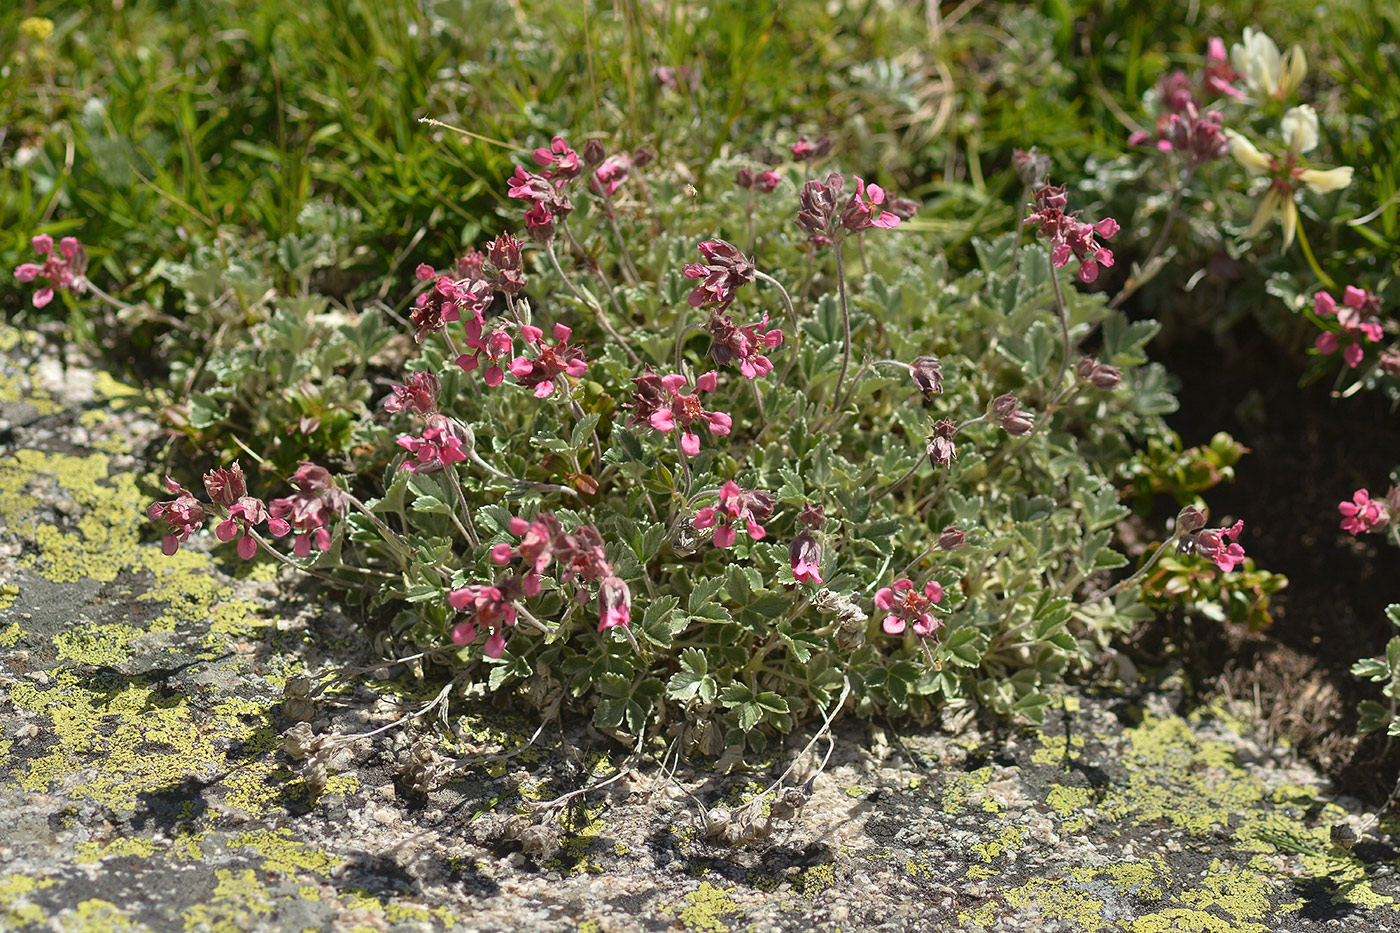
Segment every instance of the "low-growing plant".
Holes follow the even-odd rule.
[[[861,713],[958,719],[978,709],[1040,721],[1060,681],[1098,665],[1114,638],[1151,614],[1141,589],[1164,555],[1214,579],[1244,562],[1240,525],[1208,530],[1203,509],[1185,509],[1167,539],[1127,577],[1113,527],[1129,513],[1114,482],[1143,443],[1171,436],[1161,419],[1175,404],[1162,373],[1143,353],[1156,324],[1130,321],[1101,294],[1060,281],[1070,262],[1084,284],[1112,263],[1113,219],[1083,220],[1032,152],[1018,162],[1031,203],[1025,229],[975,244],[980,268],[959,276],[898,227],[918,206],[835,172],[807,178],[808,149],[705,198],[673,172],[591,142],[580,154],[558,136],[509,180],[508,195],[524,202],[525,243],[506,233],[445,271],[419,267],[420,291],[403,323],[419,344],[373,417],[348,417],[341,475],[252,451],[266,480],[290,476],[293,493],[265,503],[236,463],[205,476],[206,503],[167,477],[174,498],[151,506],[171,552],[211,516],[244,558],[264,550],[393,611],[392,631],[406,645],[452,650],[458,678],[518,692],[542,712],[566,705],[591,711],[593,724],[630,740],[665,733],[684,753],[740,755],[848,696]],[[279,312],[266,324],[280,341],[315,315]],[[328,331],[321,354],[380,325]],[[291,394],[276,373],[245,391]],[[340,379],[333,353],[320,375]],[[295,532],[288,554],[273,540]]]

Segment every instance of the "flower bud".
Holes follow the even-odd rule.
[[[594,139],[588,141],[584,147],[582,155],[587,166],[593,168],[602,163],[606,157],[606,152],[602,144],[598,140]]]
[[[938,545],[941,549],[949,551],[957,549],[961,547],[965,544],[965,532],[961,529],[954,526],[949,526],[942,531],[938,539]]]
[[[1208,519],[1208,509],[1189,506],[1182,509],[1179,513],[1176,520],[1176,533],[1181,534],[1190,534],[1204,527]]]
[[[207,492],[213,502],[225,508],[232,506],[237,500],[247,495],[246,480],[239,461],[235,460],[229,468],[212,470],[204,476],[204,483]]]
[[[937,357],[930,354],[916,358],[910,366],[911,376],[918,389],[927,397],[943,392],[942,371],[941,362]]]
[[[957,428],[951,420],[945,419],[937,422],[927,441],[926,452],[933,466],[947,465],[958,456],[952,438]]]
[[[1050,164],[1050,158],[1040,153],[1033,147],[1028,150],[1014,149],[1012,159],[1014,167],[1023,185],[1029,188],[1035,188],[1043,185],[1048,175]]]

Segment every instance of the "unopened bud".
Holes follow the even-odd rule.
[[[601,164],[606,159],[606,152],[602,144],[598,140],[594,139],[588,141],[584,147],[582,155],[587,166],[593,168]]]
[[[1180,511],[1176,520],[1176,533],[1181,534],[1189,534],[1204,528],[1208,520],[1208,509],[1189,506]]]
[[[964,545],[966,536],[963,530],[954,526],[949,526],[943,530],[938,539],[938,544],[941,549],[951,551],[959,548]]]
[[[930,354],[918,357],[910,365],[910,371],[914,382],[919,389],[926,397],[943,392],[942,370],[941,362],[937,357]]]
[[[1014,150],[1012,159],[1014,167],[1023,185],[1030,188],[1035,188],[1044,184],[1050,167],[1050,161],[1048,157],[1038,152],[1037,148],[1033,147],[1028,150]]]

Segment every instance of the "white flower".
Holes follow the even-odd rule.
[[[1294,155],[1299,155],[1310,151],[1317,146],[1319,138],[1319,122],[1315,110],[1307,104],[1290,109],[1283,117],[1281,123],[1282,135],[1288,144],[1290,152]]]
[[[1261,99],[1272,98],[1282,100],[1289,98],[1295,93],[1306,73],[1306,61],[1301,46],[1295,45],[1282,57],[1272,38],[1247,26],[1243,34],[1243,42],[1232,46],[1230,56],[1232,68],[1244,77],[1246,85],[1255,97]]]
[[[1344,166],[1328,170],[1304,169],[1298,172],[1298,178],[1314,192],[1319,194],[1323,194],[1350,186],[1353,174],[1353,167]]]
[[[1232,155],[1246,170],[1249,175],[1254,176],[1269,172],[1273,165],[1273,160],[1263,153],[1241,134],[1231,129],[1226,129],[1225,132],[1230,141]]]

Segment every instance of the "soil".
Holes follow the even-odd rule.
[[[1338,791],[1378,803],[1395,787],[1400,768],[1400,751],[1381,737],[1355,738],[1356,706],[1363,699],[1380,699],[1378,685],[1351,676],[1350,667],[1358,659],[1381,654],[1394,631],[1382,615],[1385,605],[1400,600],[1400,586],[1394,578],[1395,552],[1377,535],[1354,537],[1340,530],[1337,505],[1360,487],[1382,495],[1400,458],[1400,426],[1391,403],[1378,392],[1360,392],[1350,398],[1333,397],[1330,381],[1299,387],[1304,364],[1251,321],[1234,328],[1224,340],[1199,331],[1155,343],[1150,353],[1180,380],[1180,410],[1168,420],[1187,446],[1208,443],[1215,431],[1226,430],[1252,451],[1236,466],[1236,481],[1205,493],[1216,525],[1227,517],[1246,521],[1241,543],[1260,567],[1288,576],[1289,586],[1275,598],[1275,622],[1266,633],[1254,633],[1202,619],[1184,623],[1200,700],[1222,693],[1253,701],[1269,726],[1332,777]]]

